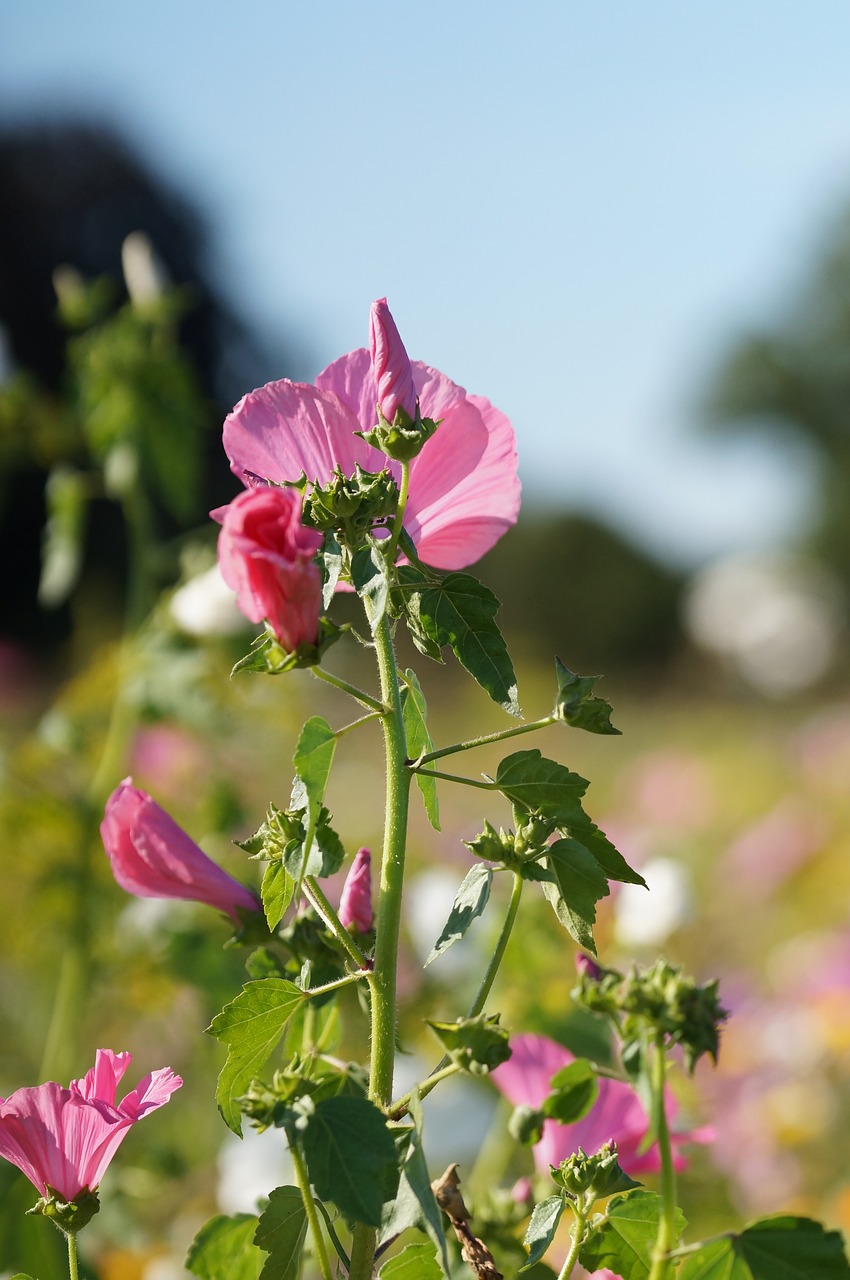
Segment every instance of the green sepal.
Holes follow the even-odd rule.
[[[641,1185],[628,1176],[619,1164],[616,1142],[611,1141],[604,1144],[595,1154],[587,1155],[581,1147],[557,1167],[550,1166],[550,1175],[553,1181],[573,1198],[582,1200],[589,1206],[598,1200],[606,1199],[616,1193],[625,1193],[637,1188]]]
[[[419,1242],[406,1245],[402,1251],[383,1265],[378,1273],[380,1280],[440,1280],[444,1274],[431,1243]]]
[[[228,1047],[228,1057],[217,1082],[216,1100],[224,1121],[234,1133],[241,1136],[241,1121],[238,1100],[245,1092],[252,1079],[260,1072],[281,1039],[290,1019],[306,997],[301,989],[294,983],[282,978],[271,977],[250,982],[244,986],[242,992],[217,1015],[206,1031]]]
[[[387,1188],[394,1181],[391,1195],[395,1195],[398,1179],[396,1148],[384,1117],[375,1104],[362,1097],[340,1096],[321,1100],[314,1105],[309,1097],[299,1100],[300,1115],[296,1125],[296,1135],[305,1157],[311,1181],[319,1198],[334,1203],[346,1218],[376,1227],[380,1226],[382,1206],[388,1198]]]
[[[599,1093],[598,1078],[589,1060],[578,1058],[563,1068],[554,1075],[550,1083],[551,1092],[543,1102],[542,1109],[546,1117],[553,1119],[562,1124],[573,1123],[586,1115],[595,1103]]]
[[[499,1025],[500,1014],[487,1015],[483,1013],[471,1018],[461,1018],[454,1022],[439,1022],[428,1020],[428,1024],[439,1038],[451,1060],[464,1070],[474,1075],[485,1075],[511,1057],[508,1031]]]
[[[490,867],[477,863],[468,872],[458,891],[449,916],[441,933],[425,962],[425,968],[454,943],[463,937],[474,919],[481,915],[488,901],[494,872]]]
[[[556,1195],[547,1198],[536,1205],[534,1209],[522,1243],[529,1249],[528,1259],[520,1271],[524,1271],[542,1259],[552,1243],[565,1208],[564,1196]]]
[[[46,1196],[40,1197],[34,1206],[26,1211],[29,1215],[43,1216],[49,1219],[66,1235],[76,1235],[99,1212],[100,1202],[96,1191],[84,1188],[70,1201],[66,1200],[53,1188],[48,1183]]]
[[[556,657],[556,674],[558,686],[553,715],[560,721],[596,734],[619,735],[621,731],[614,727],[609,720],[613,709],[607,701],[593,695],[593,688],[601,676],[583,677],[573,673]]]
[[[841,1233],[827,1230],[817,1221],[791,1215],[777,1215],[757,1220],[747,1225],[740,1234],[730,1233],[721,1239],[705,1244],[683,1258],[676,1280],[779,1280],[848,1280],[850,1270]]]
[[[373,474],[364,470],[356,463],[354,474],[347,477],[338,466],[331,479],[324,485],[298,484],[305,492],[302,511],[302,521],[307,526],[324,532],[336,530],[342,534],[341,540],[350,550],[362,546],[374,525],[386,521],[394,515],[398,507],[399,493],[397,482],[387,469]]]
[[[561,839],[550,846],[545,861],[546,868],[553,873],[554,881],[542,883],[543,892],[553,909],[557,918],[579,945],[596,955],[596,949],[592,928],[596,918],[596,903],[610,893],[607,879],[592,854],[575,840]]]
[[[319,637],[316,645],[302,644],[290,653],[286,651],[275,636],[268,629],[254,640],[248,653],[233,666],[230,673],[231,678],[239,672],[254,672],[275,675],[279,675],[295,669],[313,667],[320,663],[326,651],[349,629],[348,625],[339,626],[323,615],[318,621]]]
[[[641,1189],[618,1196],[611,1201],[603,1218],[595,1224],[579,1255],[580,1264],[590,1271],[607,1268],[625,1280],[647,1280],[653,1263],[651,1258],[658,1232],[658,1227],[663,1209],[661,1196]],[[676,1210],[675,1236],[679,1239],[687,1223],[683,1214]]]
[[[260,1216],[253,1239],[255,1244],[268,1255],[260,1276],[260,1280],[297,1280],[307,1228],[307,1216],[300,1190],[293,1186],[280,1186],[270,1192],[267,1205]]]
[[[241,1213],[234,1215],[216,1215],[201,1227],[189,1248],[184,1264],[187,1270],[202,1280],[259,1280],[266,1257],[253,1241],[259,1220],[256,1215]]]
[[[541,1140],[546,1117],[541,1109],[525,1104],[519,1104],[514,1108],[508,1121],[507,1128],[509,1135],[521,1145],[530,1146],[535,1145]]]
[[[435,748],[427,727],[427,705],[416,674],[411,668],[403,671],[402,707],[407,749],[410,759],[415,762],[418,758],[431,752]],[[430,824],[435,830],[440,831],[439,810],[436,780],[423,770],[418,770],[415,775],[417,784],[421,792],[426,813]]]
[[[437,429],[439,421],[421,418],[418,403],[414,419],[400,406],[397,410],[392,423],[387,421],[378,406],[378,424],[369,430],[354,432],[362,439],[394,461],[408,462],[415,458]]]
[[[520,715],[514,669],[503,637],[494,619],[501,604],[492,592],[470,575],[452,572],[441,578],[427,575],[411,564],[397,570],[398,594],[414,644],[429,656],[436,656],[446,646],[450,646],[457,659],[494,701],[515,717]]]

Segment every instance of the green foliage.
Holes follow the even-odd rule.
[[[482,1013],[474,1017],[458,1019],[454,1022],[438,1022],[429,1020],[428,1025],[434,1030],[452,1061],[465,1070],[475,1075],[486,1075],[511,1056],[508,1032],[499,1025],[500,1014],[486,1015]]]
[[[260,1280],[296,1280],[299,1274],[301,1255],[307,1231],[307,1215],[299,1188],[292,1186],[281,1186],[272,1190],[266,1207],[260,1216],[254,1237],[255,1244],[268,1254],[260,1276]]]
[[[293,898],[295,889],[295,880],[290,876],[282,862],[268,862],[264,872],[261,888],[261,898],[268,927],[271,931],[277,926]]]
[[[598,1200],[606,1199],[614,1194],[631,1191],[640,1185],[624,1172],[619,1163],[616,1142],[610,1141],[602,1145],[596,1153],[587,1155],[581,1147],[555,1169],[551,1170],[551,1179],[571,1197],[583,1199],[588,1209]]]
[[[494,619],[500,604],[492,592],[468,574],[451,573],[440,579],[422,572],[419,568],[409,565],[398,568],[399,594],[412,638],[419,648],[430,657],[439,656],[443,647],[450,646],[461,664],[497,703],[512,715],[520,716],[515,673],[504,640]]]
[[[556,657],[556,672],[558,684],[557,695],[553,714],[559,719],[574,727],[581,728],[593,733],[608,735],[619,735],[620,731],[611,724],[612,707],[607,701],[593,695],[593,690],[600,677],[580,677],[570,670]]]
[[[493,873],[489,867],[481,864],[476,864],[470,869],[460,887],[445,926],[425,962],[426,967],[455,942],[463,937],[474,919],[481,915],[489,899]]]
[[[599,1090],[596,1072],[589,1061],[579,1058],[558,1071],[551,1079],[551,1091],[541,1106],[545,1116],[562,1124],[574,1123],[588,1113],[598,1097]]]
[[[427,705],[415,672],[411,668],[402,672],[405,683],[402,693],[403,718],[408,752],[411,760],[415,761],[420,757],[431,752],[434,748],[427,726]],[[434,830],[440,831],[439,811],[436,780],[430,777],[426,771],[421,770],[416,773],[416,781],[422,795],[427,817]]]
[[[825,1230],[821,1224],[809,1219],[788,1215],[779,1215],[753,1221],[739,1234],[732,1234],[702,1246],[683,1258],[676,1280],[848,1280],[850,1270],[840,1232]]]
[[[563,1196],[555,1195],[547,1198],[535,1205],[523,1242],[529,1251],[528,1261],[520,1270],[524,1271],[542,1259],[552,1243],[566,1206]]]
[[[433,1245],[424,1243],[413,1243],[406,1246],[401,1252],[382,1266],[378,1274],[381,1280],[440,1280],[444,1274],[434,1253]]]
[[[389,584],[386,561],[383,554],[376,545],[371,543],[353,554],[351,558],[351,581],[363,602],[373,635],[385,614],[389,595]]]
[[[241,1135],[241,1121],[238,1100],[252,1080],[261,1070],[284,1033],[287,1023],[305,998],[304,991],[286,979],[271,977],[247,983],[241,993],[216,1016],[207,1031],[228,1047],[228,1058],[218,1080],[216,1099],[223,1118],[232,1132]]]
[[[579,1256],[582,1266],[591,1271],[608,1267],[624,1280],[647,1280],[651,1266],[651,1256],[657,1235],[662,1211],[661,1198],[654,1193],[637,1190],[627,1194],[618,1196],[610,1202],[605,1215],[582,1247]],[[682,1213],[677,1211],[677,1236],[681,1236],[686,1224]]]
[[[396,1131],[396,1143],[401,1159],[399,1181],[395,1198],[386,1203],[383,1208],[379,1244],[391,1241],[407,1229],[418,1228],[427,1234],[435,1248],[445,1276],[449,1277],[451,1272],[442,1215],[431,1186],[431,1180],[422,1145],[423,1120],[421,1102],[415,1090],[409,1105],[409,1113],[414,1123],[411,1129]]]
[[[298,776],[303,782],[309,802],[317,811],[321,806],[334,756],[337,738],[335,734],[328,723],[323,717],[316,716],[310,718],[304,725],[298,740],[293,762]]]
[[[562,839],[551,845],[544,864],[552,873],[554,880],[542,884],[543,893],[552,906],[557,918],[579,945],[596,954],[596,949],[592,928],[596,918],[595,903],[609,894],[608,880],[593,855],[581,844],[574,840]]]
[[[373,1103],[364,1098],[343,1096],[324,1099],[313,1105],[309,1099],[302,1099],[303,1114],[297,1125],[297,1137],[305,1156],[311,1181],[318,1196],[323,1200],[332,1202],[347,1218],[376,1227],[380,1226],[382,1208],[386,1200],[394,1195],[398,1179],[398,1170],[395,1145],[383,1115]]]
[[[213,1218],[202,1227],[191,1244],[185,1262],[186,1269],[202,1280],[259,1280],[265,1260],[263,1254],[253,1241],[258,1222],[257,1216],[242,1213],[232,1216],[220,1215]]]

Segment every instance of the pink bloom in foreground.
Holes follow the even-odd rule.
[[[321,575],[314,557],[322,542],[322,535],[301,524],[302,498],[296,490],[277,487],[261,487],[242,492],[227,506],[212,513],[222,524],[218,542],[218,558],[222,576],[229,587],[236,592],[239,609],[253,622],[266,621],[287,652],[292,652],[302,644],[316,644],[322,603]]]
[[[206,903],[228,914],[235,923],[239,922],[238,907],[254,913],[262,908],[255,895],[209,859],[181,828],[147,793],[132,785],[132,779],[126,777],[109,798],[100,830],[116,882],[128,892],[140,897],[184,899]]]
[[[416,390],[410,361],[394,320],[388,307],[386,297],[373,302],[370,313],[370,354],[377,393],[376,403],[387,422],[392,423],[398,409],[402,408],[411,420],[415,419],[416,407]]]
[[[21,1088],[0,1103],[0,1156],[17,1166],[44,1197],[50,1187],[69,1202],[85,1189],[94,1190],[130,1127],[150,1112],[165,1104],[183,1081],[166,1067],[148,1074],[120,1103],[115,1103],[116,1088],[131,1061],[131,1054],[99,1049],[94,1066],[82,1080],[74,1080],[67,1089],[52,1081],[35,1087]]]
[[[372,928],[373,914],[371,896],[371,858],[369,849],[361,848],[356,855],[343,887],[338,912],[340,921],[346,929],[354,928],[361,933],[366,933]]]
[[[414,360],[410,366],[422,416],[442,423],[410,465],[410,487],[404,522],[422,560],[440,569],[459,569],[479,559],[517,519],[520,495],[514,435],[508,418],[482,397],[471,395],[434,369]],[[222,440],[233,471],[248,486],[264,480],[279,484],[305,477],[324,486],[338,466],[347,477],[354,474],[356,463],[373,474],[387,468],[398,478],[401,468],[354,433],[376,426],[379,390],[369,351],[361,348],[339,358],[320,374],[313,385],[280,380],[245,395],[225,421]]]
[[[647,1115],[635,1091],[626,1083],[601,1077],[599,1081],[599,1096],[589,1114],[572,1124],[564,1125],[548,1119],[544,1122],[542,1139],[534,1149],[535,1166],[540,1173],[548,1173],[550,1164],[557,1167],[580,1147],[590,1156],[611,1139],[617,1143],[619,1164],[632,1177],[660,1170],[660,1156],[656,1143],[645,1151],[639,1151],[648,1129]],[[512,1104],[539,1107],[549,1092],[551,1077],[575,1059],[569,1050],[547,1037],[536,1035],[521,1035],[511,1040],[512,1057],[491,1072],[490,1079]],[[685,1168],[686,1160],[674,1147],[684,1142],[708,1141],[707,1130],[672,1135],[676,1168]],[[674,1098],[667,1092],[668,1119],[675,1113]]]

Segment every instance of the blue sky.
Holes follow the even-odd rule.
[[[804,464],[753,442],[720,445],[699,435],[697,406],[714,362],[735,333],[783,314],[816,251],[850,197],[850,9],[845,0],[715,0],[700,5],[671,0],[489,0],[269,3],[264,0],[153,0],[134,6],[101,0],[5,0],[0,17],[0,117],[7,122],[56,109],[101,113],[127,133],[149,163],[200,206],[207,220],[215,275],[242,315],[298,360],[283,371],[308,379],[336,355],[366,342],[369,302],[386,293],[410,352],[499,405],[514,421],[528,496],[599,511],[674,561],[693,562],[734,545],[762,545],[792,530],[806,492]]]

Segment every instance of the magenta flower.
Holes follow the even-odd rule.
[[[580,1147],[589,1155],[595,1154],[603,1144],[612,1140],[617,1143],[619,1164],[631,1176],[660,1170],[660,1155],[656,1142],[645,1151],[640,1150],[649,1126],[648,1117],[636,1093],[628,1084],[602,1077],[599,1081],[599,1095],[589,1114],[572,1124],[562,1125],[550,1118],[544,1122],[542,1138],[534,1150],[535,1166],[540,1173],[548,1173],[550,1164],[557,1167]],[[555,1041],[540,1035],[521,1035],[511,1040],[512,1057],[491,1072],[490,1079],[512,1104],[538,1108],[549,1093],[551,1077],[574,1060],[574,1055]],[[708,1131],[696,1130],[689,1133],[672,1134],[674,1148],[680,1143],[709,1140]],[[667,1092],[668,1118],[675,1114],[675,1101]],[[686,1159],[674,1150],[676,1168],[685,1168]]]
[[[238,909],[253,912],[261,910],[260,902],[253,893],[210,860],[170,816],[145,792],[133,786],[131,778],[125,778],[109,798],[100,830],[116,882],[128,892],[140,897],[186,899],[206,903],[228,914],[235,923],[239,922]]]
[[[322,602],[321,574],[314,558],[323,536],[301,524],[302,498],[296,490],[277,487],[261,487],[242,492],[229,505],[211,513],[222,525],[218,541],[218,557],[222,576],[229,587],[236,592],[239,609],[253,622],[266,621],[288,654],[304,644],[317,643]]]
[[[82,1080],[74,1080],[67,1089],[54,1082],[19,1089],[6,1099],[0,1099],[0,1155],[22,1171],[44,1198],[53,1190],[65,1201],[73,1201],[82,1191],[95,1189],[130,1127],[147,1114],[166,1103],[172,1093],[182,1085],[182,1080],[167,1067],[150,1073],[116,1105],[116,1088],[131,1061],[131,1054],[99,1049],[94,1066]]]
[[[514,436],[509,420],[482,397],[472,396],[436,370],[416,361],[411,363],[414,390],[423,416],[442,423],[410,464],[410,485],[404,523],[422,560],[439,569],[459,569],[479,559],[517,519],[520,495]],[[248,487],[263,480],[279,484],[296,481],[303,475],[324,486],[338,467],[350,477],[358,464],[369,473],[389,469],[398,479],[400,467],[354,433],[376,426],[379,389],[369,351],[363,348],[340,357],[318,376],[315,386],[281,379],[245,395],[225,421],[222,440],[233,471]]]
[[[371,857],[369,849],[361,847],[356,855],[343,887],[339,905],[338,914],[340,921],[347,930],[353,928],[362,933],[368,932],[372,928],[373,916],[371,896]]]
[[[417,398],[410,361],[394,320],[388,307],[386,297],[373,302],[370,313],[370,354],[377,392],[376,405],[387,422],[392,423],[400,407],[411,420],[415,419]]]

